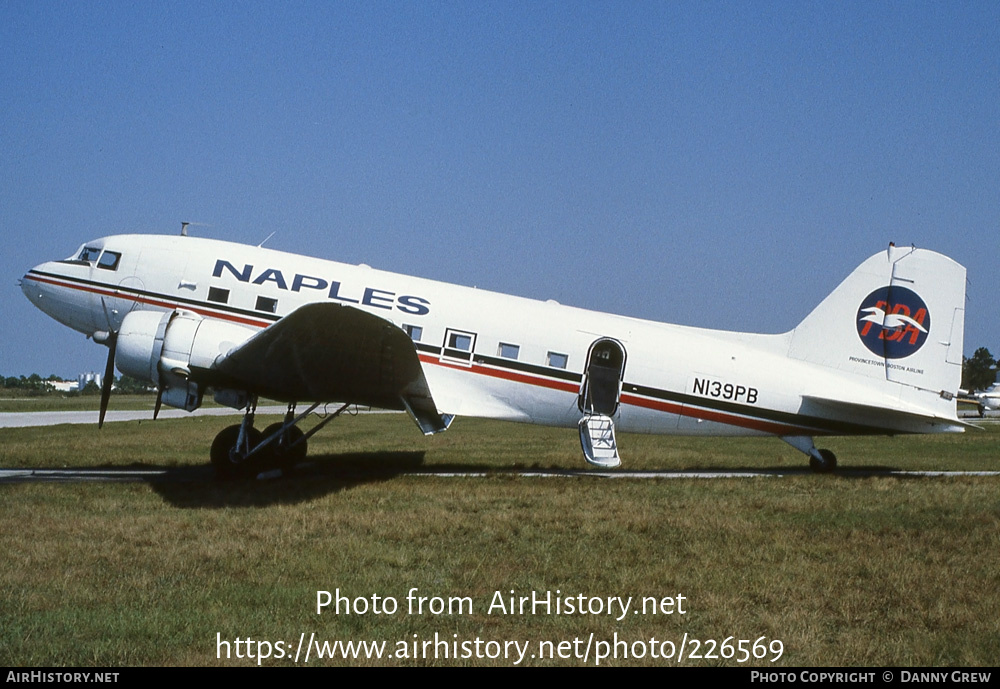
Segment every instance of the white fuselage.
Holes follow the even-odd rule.
[[[719,435],[773,434],[782,436],[956,430],[946,422],[934,429],[925,421],[869,424],[863,413],[828,415],[804,408],[803,390],[835,391],[838,397],[875,407],[898,402],[898,396],[871,389],[855,376],[789,356],[792,334],[762,335],[705,330],[607,314],[372,269],[220,241],[188,237],[127,235],[102,238],[84,245],[102,256],[101,261],[68,260],[45,263],[27,273],[21,285],[29,299],[53,318],[89,336],[117,329],[130,310],[185,310],[259,331],[306,303],[321,301],[342,303],[386,319],[410,332],[437,407],[444,413],[574,427],[581,416],[580,395],[591,346],[603,337],[616,341],[625,351],[625,360],[615,421],[619,429],[638,432]]]

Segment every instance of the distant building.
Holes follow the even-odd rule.
[[[102,388],[102,375],[95,372],[88,372],[78,375],[76,391],[82,391],[90,382],[94,382],[98,388]]]

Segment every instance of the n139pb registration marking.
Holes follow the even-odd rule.
[[[748,404],[756,404],[758,396],[758,389],[751,387],[727,382],[695,377],[693,384],[693,394],[736,402],[744,402]]]

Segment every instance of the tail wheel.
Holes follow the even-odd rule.
[[[810,456],[810,467],[814,472],[821,473],[828,473],[833,472],[836,468],[837,462],[836,455],[831,451],[827,449],[816,450],[820,456]]]

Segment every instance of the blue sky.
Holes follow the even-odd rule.
[[[274,231],[269,247],[613,312],[689,325],[764,332],[788,331],[860,262],[892,241],[940,250],[967,266],[970,280],[965,352],[984,345],[1000,355],[997,285],[1000,235],[1000,3],[501,2],[61,3],[0,1],[0,226],[7,240],[2,254],[0,374],[70,375],[103,368],[106,350],[36,311],[17,289],[17,279],[35,263],[67,256],[88,238],[123,232],[178,232],[181,220],[203,223],[199,235],[257,244]]]

